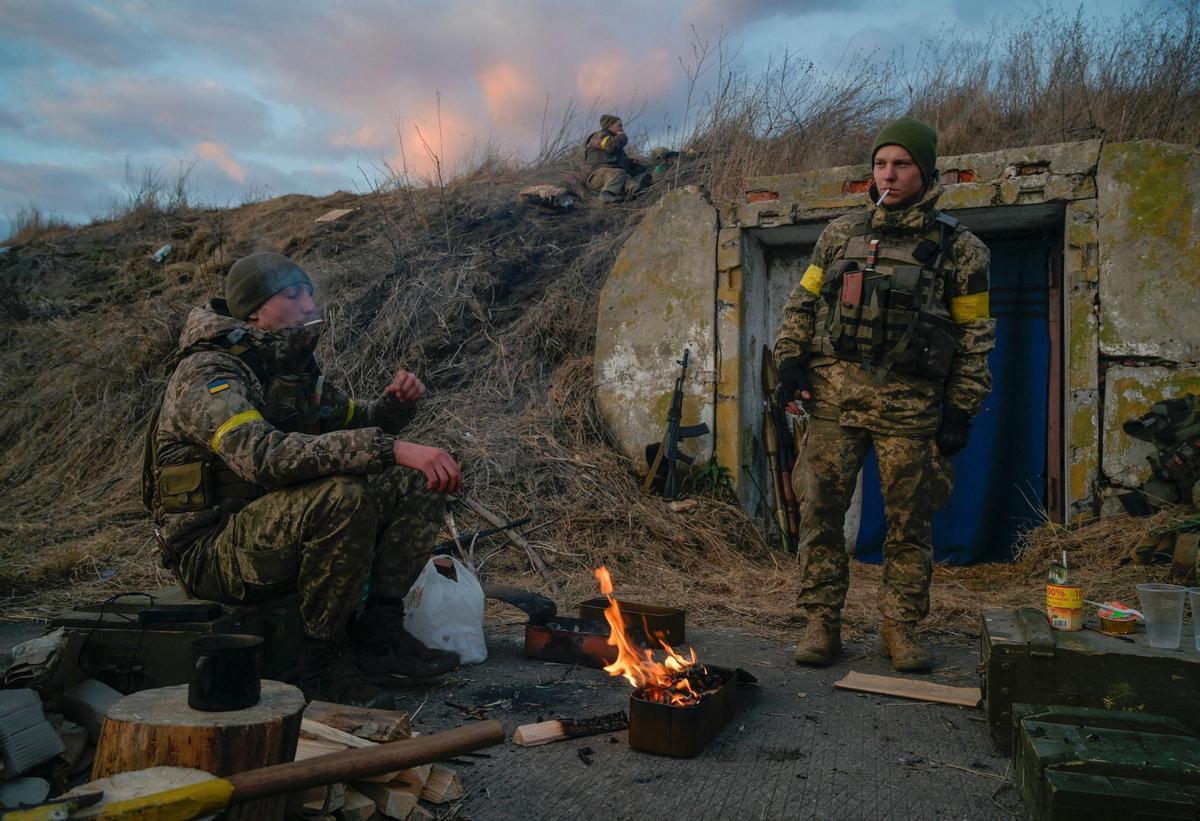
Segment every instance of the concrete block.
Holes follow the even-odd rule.
[[[1121,427],[1125,421],[1146,414],[1154,402],[1186,393],[1200,393],[1200,367],[1170,368],[1158,366],[1140,367],[1116,366],[1107,370],[1103,422],[1103,471],[1109,481],[1124,487],[1136,487],[1151,477],[1151,471],[1146,458],[1155,451],[1151,443],[1134,439],[1125,434]]]
[[[684,393],[683,424],[705,422],[712,428],[716,337],[715,329],[717,212],[703,195],[679,189],[665,196],[646,216],[622,248],[602,290],[599,301],[594,366],[597,409],[621,451],[643,466],[645,445],[662,439],[674,384],[679,372],[678,361],[687,347],[692,354]],[[711,453],[712,436],[684,441],[684,451],[703,460]]]
[[[1077,390],[1069,392],[1069,404],[1067,416],[1066,447],[1067,494],[1065,509],[1069,522],[1094,517],[1100,466],[1099,403],[1099,392],[1095,390]]]
[[[1182,363],[1200,361],[1200,323],[1195,320],[1196,293],[1200,293],[1200,267],[1195,264],[1197,242],[1200,237],[1200,152],[1196,148],[1148,141],[1105,145],[1097,173],[1099,210],[1100,350],[1110,356],[1154,357]]]
[[[1066,290],[1067,308],[1067,328],[1065,333],[1067,353],[1067,376],[1068,388],[1072,390],[1095,390],[1098,386],[1099,369],[1098,318],[1096,303],[1097,288],[1094,284],[1085,282]]]

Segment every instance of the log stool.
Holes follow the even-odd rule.
[[[294,760],[305,703],[301,690],[289,685],[264,679],[259,703],[247,709],[222,712],[201,712],[187,706],[188,685],[144,690],[122,698],[109,707],[101,731],[91,775],[92,781],[118,773],[158,766],[190,767],[223,776]],[[283,818],[288,796],[278,796],[233,807],[226,817],[262,821]]]

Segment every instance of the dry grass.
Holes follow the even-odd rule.
[[[230,261],[255,250],[276,250],[299,259],[317,279],[329,317],[320,354],[329,376],[358,394],[374,395],[397,364],[416,370],[430,388],[423,412],[408,436],[452,450],[463,464],[469,494],[507,517],[532,516],[539,527],[533,537],[563,588],[563,607],[594,594],[593,567],[608,564],[621,595],[687,606],[694,621],[785,633],[795,627],[795,560],[769,550],[739,507],[706,495],[686,514],[671,514],[660,500],[640,497],[636,469],[611,447],[592,403],[592,356],[597,295],[623,241],[666,186],[627,206],[605,208],[584,198],[575,213],[553,215],[519,206],[514,195],[526,183],[577,181],[576,139],[563,139],[561,126],[549,129],[538,164],[523,168],[485,151],[477,168],[459,177],[414,186],[399,168],[366,195],[288,196],[225,211],[188,208],[185,185],[133,178],[130,201],[121,218],[70,232],[44,232],[0,258],[0,595],[9,598],[0,618],[40,616],[71,601],[169,583],[156,564],[137,490],[141,430],[166,380],[162,368],[190,306],[217,292]],[[1194,31],[1145,14],[1129,32],[1090,52],[1100,34],[1063,17],[1014,33],[995,48],[942,63],[935,74],[892,61],[859,71],[851,81],[822,80],[795,62],[773,66],[759,78],[740,78],[724,69],[718,91],[693,112],[700,158],[681,167],[670,183],[704,182],[719,195],[735,196],[744,176],[861,160],[869,136],[882,120],[907,107],[939,124],[946,150],[970,150],[1075,137],[1097,124],[1113,140],[1147,136],[1193,142],[1197,129],[1196,55]],[[1122,567],[1118,561],[1147,530],[1167,526],[1173,513],[1144,520],[1108,520],[1070,531],[1047,527],[1028,536],[1023,559],[1011,565],[937,569],[929,628],[960,639],[974,635],[980,606],[1041,602],[1046,558],[1065,545],[1090,595],[1129,597],[1134,581],[1162,576],[1161,569]],[[545,590],[521,553],[497,539],[482,548],[484,575]],[[854,563],[847,613],[852,630],[873,625],[880,568]],[[1137,35],[1171,67],[1172,86],[1148,62],[1125,59]],[[312,220],[331,208],[358,208],[339,223],[318,225]],[[1022,68],[1040,48],[1052,56],[1053,72]],[[160,268],[148,256],[165,241],[177,249]],[[458,513],[461,528],[486,526],[467,512]],[[1000,110],[1015,137],[994,126]],[[913,84],[897,84],[903,68]]]

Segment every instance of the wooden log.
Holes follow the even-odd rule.
[[[339,812],[341,821],[368,821],[376,812],[375,802],[354,788],[347,786],[345,791],[344,802]]]
[[[519,726],[513,736],[513,741],[516,745],[529,747],[566,739],[620,731],[628,728],[628,717],[622,710],[615,713],[575,720],[567,719],[547,721]]]
[[[311,701],[304,712],[304,717],[362,738],[379,743],[384,743],[412,736],[409,717],[405,712],[348,706],[320,701]]]
[[[420,798],[434,804],[441,804],[460,799],[466,794],[457,773],[452,769],[438,763],[432,766],[423,788]]]
[[[359,782],[354,784],[354,788],[373,800],[379,813],[389,818],[399,821],[405,821],[416,806],[421,792],[421,786],[396,782],[385,784],[373,782]]]
[[[118,773],[158,766],[193,767],[222,777],[294,760],[305,699],[297,688],[277,682],[263,681],[260,703],[244,710],[216,712],[193,711],[187,704],[187,685],[146,690],[127,696],[112,704],[107,710],[92,770],[93,781]],[[279,795],[230,809],[228,818],[258,821],[283,818],[287,797]]]
[[[834,683],[834,688],[870,693],[971,708],[978,707],[981,700],[981,690],[976,687],[959,687],[920,680],[865,674],[851,671],[842,679]]]

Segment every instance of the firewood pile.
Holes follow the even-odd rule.
[[[304,797],[303,810],[306,816],[344,821],[366,821],[376,815],[398,821],[422,821],[436,817],[433,807],[450,804],[466,796],[457,772],[442,764],[427,764],[380,775],[367,780],[310,789]],[[369,747],[414,736],[407,716],[401,712],[350,707],[314,700],[306,707],[296,754],[297,761],[349,749]]]

